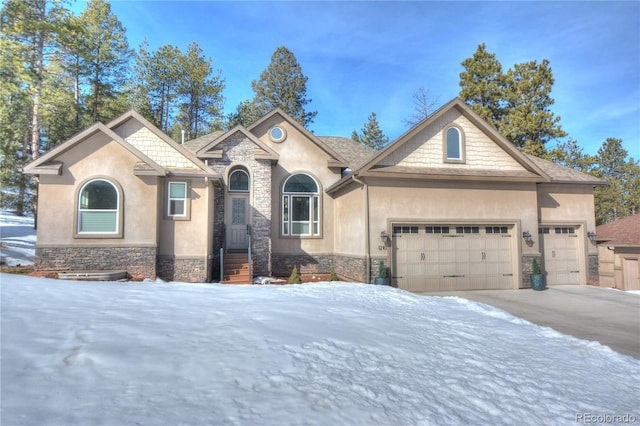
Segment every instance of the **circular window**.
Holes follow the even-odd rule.
[[[269,136],[272,141],[278,143],[283,141],[286,137],[286,132],[282,127],[278,126],[273,126],[269,131]]]

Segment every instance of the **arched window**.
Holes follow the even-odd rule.
[[[464,162],[464,136],[461,130],[458,127],[452,126],[445,130],[444,145],[444,149],[445,153],[444,160],[450,162]]]
[[[282,202],[282,234],[286,236],[320,236],[320,200],[319,187],[316,181],[310,176],[306,174],[296,174],[289,177],[285,182],[283,187]]]
[[[77,225],[77,234],[118,234],[120,230],[120,210],[121,208],[120,193],[117,187],[109,181],[104,179],[94,179],[84,184],[79,191]]]
[[[250,180],[249,175],[245,170],[241,169],[234,169],[229,176],[229,191],[238,191],[245,192],[249,191],[250,186],[249,185]]]

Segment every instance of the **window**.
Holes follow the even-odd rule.
[[[460,227],[456,227],[456,233],[459,234],[471,234],[471,233],[475,234],[479,233],[479,227],[475,226],[458,226]]]
[[[486,234],[508,234],[508,227],[504,226],[487,226],[485,229]]]
[[[79,191],[77,225],[77,234],[101,234],[110,235],[119,233],[120,219],[120,195],[116,186],[112,183],[103,179],[95,179],[84,184]]]
[[[394,226],[393,229],[393,233],[395,237],[395,235],[404,234],[418,234],[419,232],[419,227],[417,226]]]
[[[296,174],[291,176],[286,180],[283,188],[282,205],[282,234],[292,236],[320,236],[320,201],[318,185],[314,179],[308,175],[304,174]]]
[[[444,142],[443,146],[444,154],[444,162],[465,162],[464,153],[464,136],[461,130],[457,127],[452,126],[445,129],[444,134]]]
[[[167,215],[170,217],[187,217],[187,182],[169,182],[168,187],[168,206]]]
[[[269,131],[269,138],[274,142],[279,143],[285,140],[286,136],[286,132],[285,129],[279,126],[273,126]]]
[[[425,233],[430,234],[448,234],[449,232],[449,227],[447,226],[429,226],[425,227]]]
[[[249,192],[249,177],[248,173],[244,170],[240,169],[235,169],[237,170],[232,171],[229,177],[229,191]]]

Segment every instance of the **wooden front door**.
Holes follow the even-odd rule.
[[[247,226],[249,223],[250,210],[249,212],[249,194],[235,194],[229,196],[229,206],[227,218],[227,248],[230,250],[247,250],[249,241],[247,233]]]

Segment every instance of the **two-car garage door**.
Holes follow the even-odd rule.
[[[422,225],[393,225],[393,279],[398,287],[411,291],[480,289],[514,289],[513,267],[514,269],[512,225]]]

